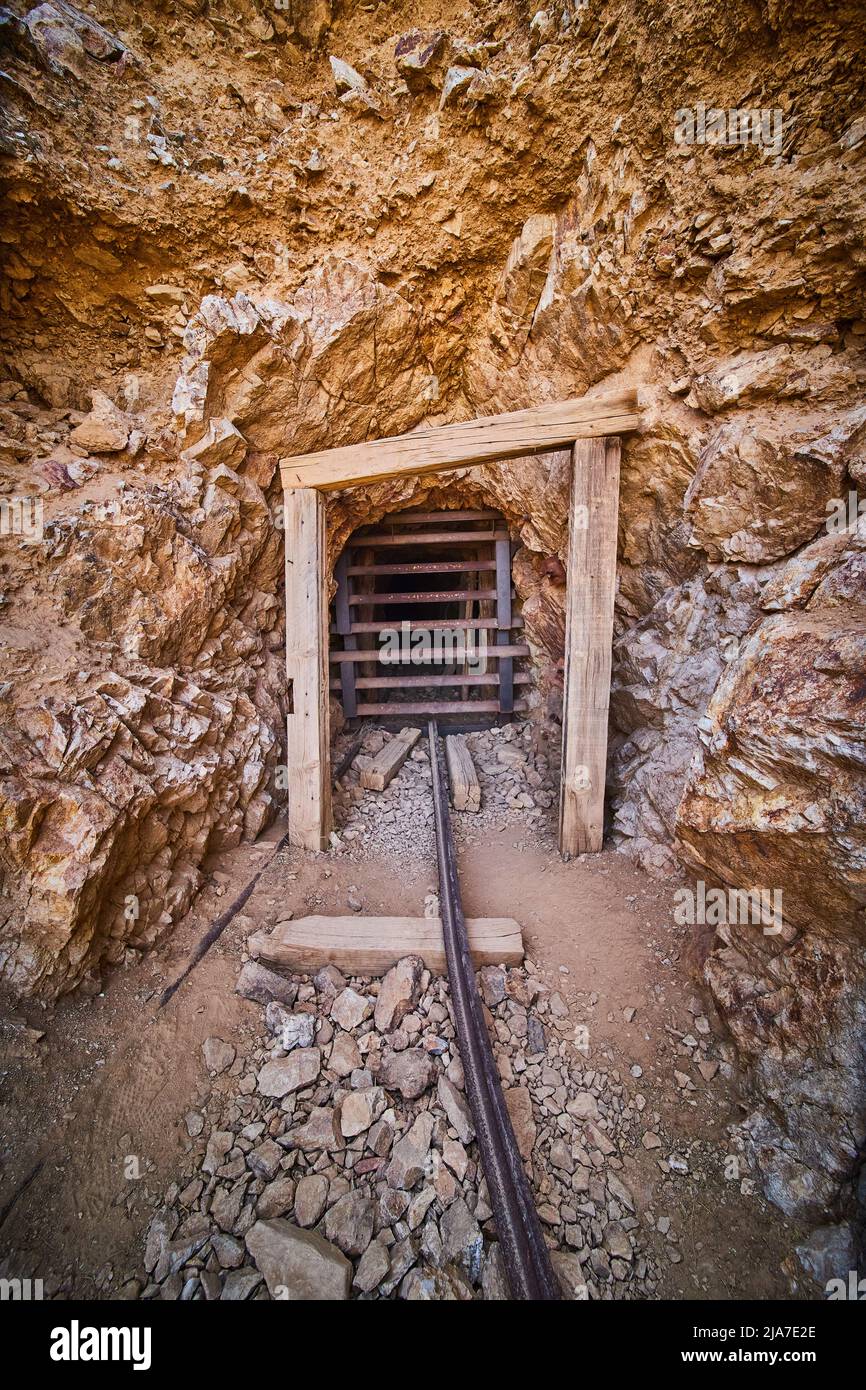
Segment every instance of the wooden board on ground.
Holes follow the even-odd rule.
[[[430,971],[439,974],[447,972],[441,920],[437,918],[345,916],[331,917],[314,915],[280,923],[272,932],[260,931],[248,938],[247,947],[250,955],[268,965],[295,973],[311,973],[328,964],[334,964],[346,975],[382,975],[405,955],[420,955]],[[507,966],[520,965],[524,955],[521,929],[518,922],[509,918],[468,918],[467,925],[471,953],[475,966],[503,964]]]
[[[360,783],[363,788],[376,791],[383,791],[388,785],[402,765],[420,737],[420,729],[407,727],[384,745],[380,751],[366,766],[362,766],[360,774]],[[400,710],[395,707],[395,713],[399,714]]]
[[[445,738],[445,752],[451,790],[451,800],[454,810],[476,812],[480,810],[481,802],[481,789],[471,754],[462,735],[452,735]]]

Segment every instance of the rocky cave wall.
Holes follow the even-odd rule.
[[[189,0],[73,7],[57,1],[0,13],[4,50],[2,138],[4,379],[0,384],[0,485],[6,498],[39,496],[45,540],[0,539],[3,682],[0,686],[0,960],[7,985],[51,998],[148,944],[190,905],[206,854],[256,834],[278,814],[284,704],[278,457],[632,383],[641,386],[643,426],[624,443],[609,788],[614,842],[656,873],[684,864],[715,882],[785,888],[785,932],[721,927],[704,971],[753,1079],[755,1108],[744,1133],[776,1201],[816,1217],[855,1176],[864,1138],[863,990],[866,941],[866,521],[831,535],[827,505],[866,494],[865,118],[861,56],[866,18],[860,4],[570,4],[361,5],[295,0],[283,8]],[[356,525],[408,504],[471,501],[500,507],[521,544],[514,570],[540,679],[539,712],[554,712],[562,647],[568,456],[554,453],[432,480],[393,481],[328,499],[333,553]],[[781,149],[676,144],[675,112],[697,104],[783,110]]]

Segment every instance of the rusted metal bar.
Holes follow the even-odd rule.
[[[440,910],[454,1016],[467,1091],[510,1290],[516,1300],[557,1300],[561,1296],[519,1153],[504,1098],[476,987],[461,899],[451,826],[443,748],[435,720],[428,725],[438,859]]]

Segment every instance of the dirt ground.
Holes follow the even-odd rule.
[[[275,826],[255,844],[241,846],[209,865],[209,881],[192,910],[161,948],[112,973],[97,997],[68,997],[52,1010],[31,1006],[4,1013],[1,1124],[0,1273],[45,1280],[46,1296],[112,1297],[140,1267],[145,1227],[191,1147],[183,1116],[206,1101],[211,1087],[199,1047],[211,1034],[236,1043],[260,1038],[261,1010],[233,993],[248,935],[292,913],[345,913],[350,892],[367,913],[422,915],[424,896],[436,887],[436,863],[424,852],[398,870],[381,853],[273,854],[282,830]],[[672,920],[674,881],[654,881],[614,851],[566,864],[553,852],[551,817],[531,833],[508,824],[476,831],[465,814],[457,830],[466,915],[510,915],[522,923],[526,952],[547,984],[563,996],[576,1026],[585,1025],[590,1057],[618,1070],[627,1087],[646,1096],[646,1115],[663,1138],[663,1148],[625,1153],[623,1176],[637,1197],[638,1215],[667,1257],[662,1296],[670,1298],[783,1298],[815,1296],[797,1272],[793,1249],[803,1232],[762,1199],[747,1173],[726,1177],[730,1126],[746,1112],[740,1082],[696,970],[697,944]],[[266,869],[251,899],[164,1009],[158,1007],[161,990],[176,977],[207,928],[262,866]],[[681,1037],[694,1031],[696,1014],[709,1020],[720,1069],[708,1082],[691,1066]],[[688,1173],[671,1172],[663,1160],[674,1152],[686,1159]],[[688,1073],[694,1090],[679,1084],[673,1072]]]

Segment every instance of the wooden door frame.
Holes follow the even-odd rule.
[[[329,703],[328,578],[324,493],[392,477],[443,472],[571,446],[573,462],[568,549],[560,827],[560,851],[565,858],[602,848],[605,776],[615,584],[620,445],[618,436],[639,426],[637,393],[631,389],[611,396],[570,400],[458,424],[421,429],[406,435],[281,460],[286,546],[286,662],[290,709],[287,721],[288,834],[291,844],[316,852],[327,848],[331,831],[331,788]]]

